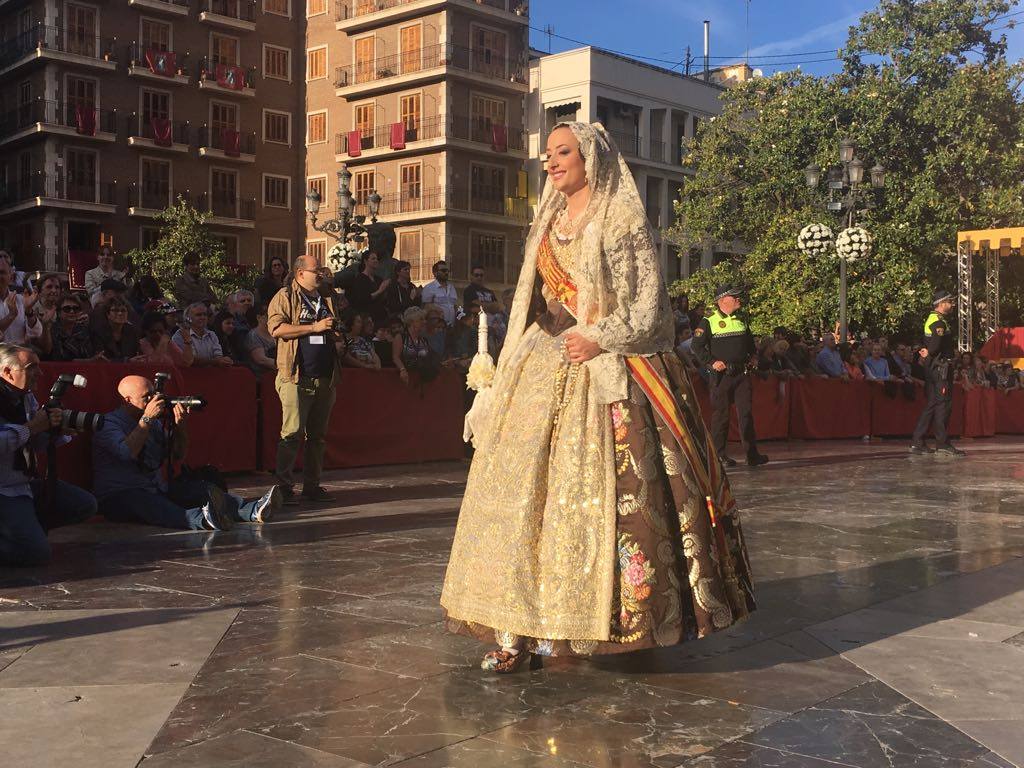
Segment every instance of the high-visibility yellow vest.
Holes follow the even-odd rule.
[[[930,329],[933,324],[939,321],[944,320],[943,316],[936,312],[932,312],[925,321],[924,328],[924,334],[927,338],[933,335]]]
[[[747,332],[747,328],[744,322],[734,314],[732,315],[726,315],[717,309],[708,319],[711,336],[720,337],[740,335]]]

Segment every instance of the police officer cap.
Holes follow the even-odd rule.
[[[938,290],[934,292],[933,301],[933,307],[945,301],[953,302],[954,298],[951,293],[945,290]]]
[[[742,295],[742,290],[731,285],[721,285],[716,289],[715,302],[727,296],[730,296],[738,298]]]

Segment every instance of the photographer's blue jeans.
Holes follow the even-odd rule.
[[[135,522],[168,528],[200,530],[204,528],[201,508],[186,509],[176,504],[163,495],[143,489],[128,489],[104,496],[99,502],[99,512],[107,519],[116,522]]]
[[[56,502],[52,513],[43,508],[45,489],[41,482],[32,482],[33,497],[25,496],[12,497],[0,496],[0,566],[31,566],[44,565],[50,561],[51,552],[46,533],[50,529],[85,521],[96,514],[97,504],[96,498],[86,491],[59,480],[56,487]]]

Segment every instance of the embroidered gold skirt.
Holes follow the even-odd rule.
[[[561,335],[554,336],[532,325],[495,386],[494,400],[468,479],[441,598],[449,630],[508,646],[522,637],[532,650],[550,655],[615,653],[675,644],[729,627],[754,609],[751,574],[736,512],[713,517],[673,438],[634,382],[628,400],[601,406],[588,396],[587,367],[567,365],[561,350]],[[678,392],[688,391],[684,370],[670,354],[652,359]],[[694,403],[682,402],[690,429],[705,429]]]

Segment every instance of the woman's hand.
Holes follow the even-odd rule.
[[[400,368],[399,375],[402,382],[408,385],[410,380],[408,370],[405,368]]]
[[[577,364],[584,363],[594,358],[603,352],[600,346],[595,342],[589,340],[577,333],[570,333],[565,337],[564,346],[570,363]]]

